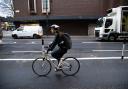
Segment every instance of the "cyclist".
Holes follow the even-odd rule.
[[[67,53],[68,50],[71,49],[72,45],[72,42],[70,37],[69,34],[65,33],[61,31],[60,26],[59,26],[55,24],[53,25],[51,25],[50,28],[51,33],[55,35],[55,37],[52,43],[50,44],[48,49],[47,52],[49,51],[53,51],[51,54],[52,56],[53,57],[58,60],[58,69],[60,67],[60,63],[59,65],[60,60],[65,53]],[[58,49],[54,50],[54,52],[53,50],[57,45],[58,47]]]

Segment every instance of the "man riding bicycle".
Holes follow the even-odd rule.
[[[65,53],[67,53],[68,50],[71,49],[72,45],[72,42],[70,37],[69,34],[65,33],[61,31],[60,26],[53,24],[55,25],[51,25],[50,28],[51,33],[55,35],[55,37],[53,41],[49,46],[48,50],[46,51],[53,51],[51,54],[52,56],[53,57],[58,60],[58,67],[61,67],[59,66],[60,64],[59,65],[60,60]],[[57,45],[59,48],[55,50],[54,51],[53,50]]]

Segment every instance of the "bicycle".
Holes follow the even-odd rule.
[[[52,69],[52,65],[53,65],[56,71],[62,71],[65,75],[70,76],[72,76],[76,74],[76,72],[77,74],[80,68],[80,63],[75,57],[71,57],[61,58],[60,62],[60,66],[62,67],[58,67],[51,59],[49,53],[45,51],[43,55],[40,57],[35,59],[32,64],[32,69],[35,74],[39,76],[44,76],[48,75],[51,71]]]

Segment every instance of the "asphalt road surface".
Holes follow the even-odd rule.
[[[122,42],[101,42],[89,37],[74,37],[73,40],[73,48],[63,57],[68,56],[74,56],[78,58],[80,62],[81,66],[80,71],[74,76],[66,76],[60,71],[61,72],[56,72],[55,73],[54,68],[48,76],[44,77],[39,77],[33,73],[31,66],[32,64],[32,60],[37,57],[41,56],[41,40],[39,39],[12,39],[9,37],[3,39],[3,43],[1,44],[0,45],[0,89],[128,89],[128,64],[127,55],[128,57],[127,51],[128,47],[126,45],[125,59],[121,61],[121,56]],[[46,45],[53,40],[51,39],[53,38],[49,38],[44,40]]]
[[[122,49],[122,45],[123,43],[119,41],[115,42],[111,42],[103,41],[105,42],[100,41],[96,41],[93,37],[79,37],[75,36],[77,37],[72,37],[73,42],[73,46],[71,50],[69,50],[67,54],[63,57],[69,56],[73,56],[79,58],[102,58],[106,57],[120,58],[122,54],[121,55]],[[42,48],[41,41],[40,39],[13,39],[10,37],[3,39],[3,43],[1,44],[0,45],[0,59],[28,59],[32,58],[33,59],[40,56]],[[52,43],[53,38],[54,37],[47,37],[49,38],[44,38],[44,40],[46,47],[51,41]],[[128,44],[126,44],[124,56],[128,57],[127,51],[128,53]]]
[[[74,76],[66,76],[61,72],[55,72],[53,69],[51,72],[48,76],[44,77],[39,77],[33,73],[31,66],[32,62],[33,61],[0,61],[0,71],[1,69],[0,76],[0,89],[128,89],[128,62],[126,59],[123,63],[121,60],[82,60],[81,62],[80,60],[81,66],[80,71]]]

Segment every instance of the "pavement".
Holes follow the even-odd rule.
[[[3,31],[3,37],[11,37],[12,31]]]

